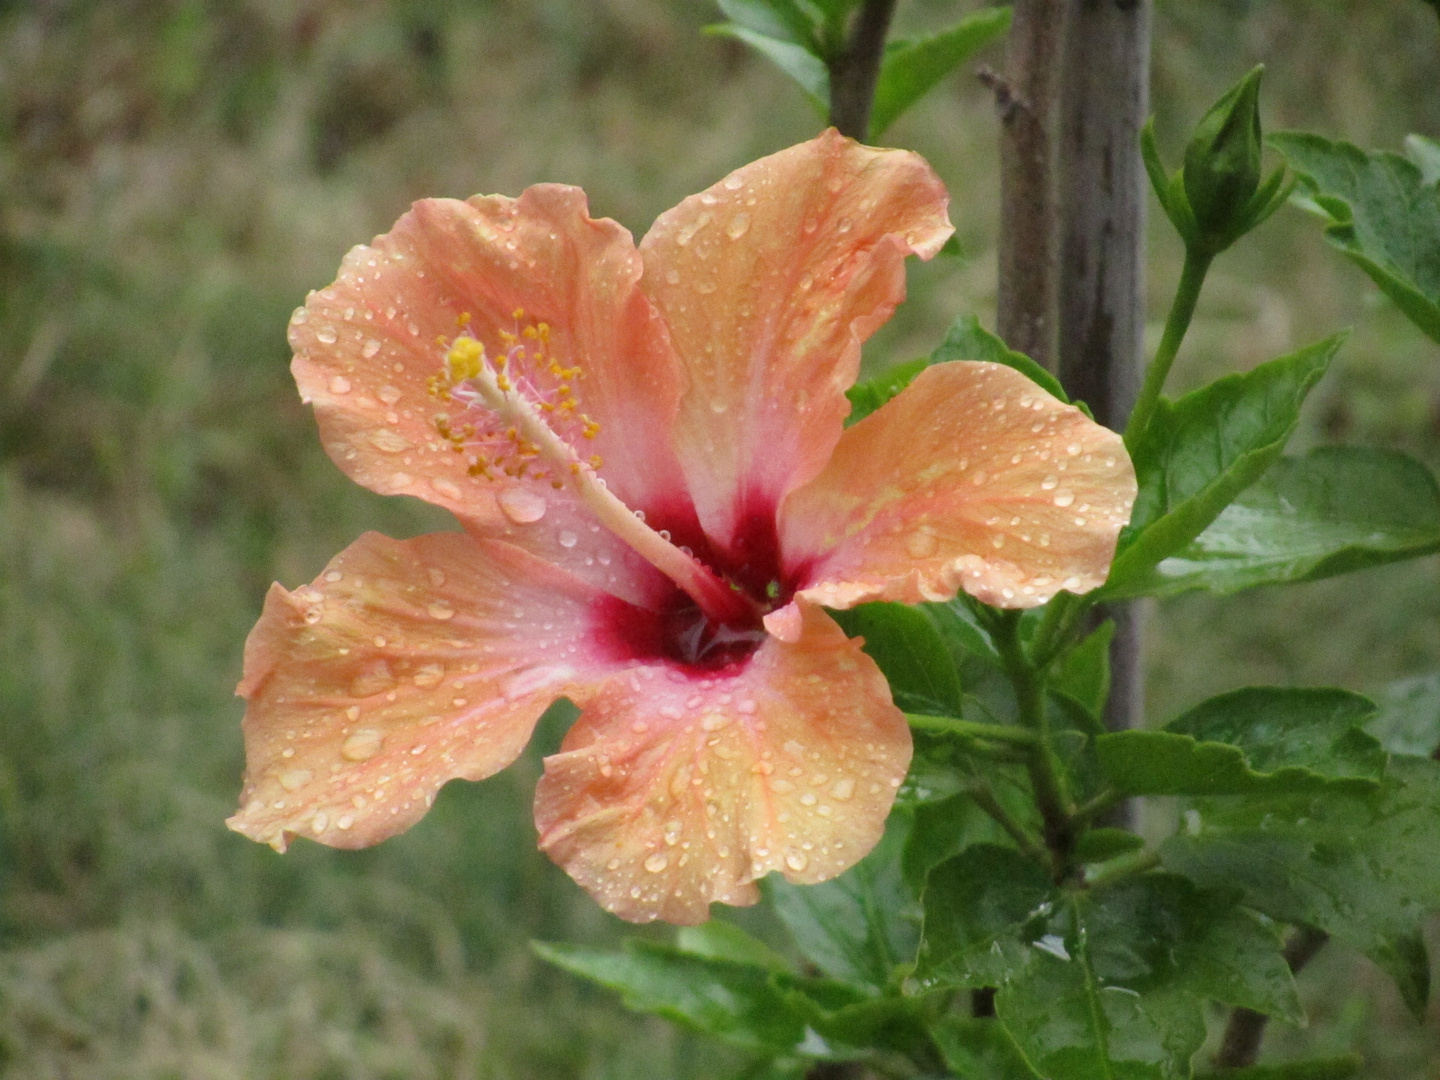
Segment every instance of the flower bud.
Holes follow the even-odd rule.
[[[1183,180],[1185,194],[1201,236],[1218,249],[1229,245],[1245,228],[1246,211],[1260,184],[1262,144],[1258,105],[1258,95],[1264,65],[1255,68],[1212,107],[1199,124],[1185,153]]]

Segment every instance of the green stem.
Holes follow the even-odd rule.
[[[1022,852],[1043,865],[1050,861],[1047,850],[1009,814],[998,801],[988,783],[980,779],[966,791],[979,807],[995,820],[1000,826],[1016,843]]]
[[[1053,871],[1058,881],[1068,877],[1074,869],[1074,853],[1077,836],[1069,799],[1065,791],[1061,771],[1049,744],[1048,717],[1045,710],[1044,675],[1029,662],[1019,638],[1019,612],[1006,611],[994,621],[994,639],[1015,694],[1020,722],[1038,736],[1036,745],[1027,762],[1031,784],[1044,826],[1044,839],[1052,857]]]
[[[1075,626],[1093,604],[1089,597],[1062,592],[1054,597],[1046,607],[1045,612],[1032,640],[1030,651],[1031,661],[1036,670],[1044,671],[1069,644]]]
[[[1159,865],[1161,860],[1158,852],[1151,850],[1142,850],[1132,854],[1118,857],[1093,868],[1093,872],[1086,875],[1085,884],[1092,888],[1099,888],[1147,871]]]
[[[1150,421],[1171,367],[1190,324],[1207,271],[1214,255],[1201,252],[1192,247],[1187,247],[1181,278],[1167,319],[1163,336],[1155,357],[1148,367],[1143,384],[1125,431],[1126,449],[1132,452]]]
[[[1110,809],[1126,801],[1128,797],[1122,793],[1112,790],[1103,792],[1077,807],[1073,815],[1078,822],[1086,823]]]
[[[1030,748],[1038,746],[1038,739],[1034,732],[1014,726],[982,723],[960,719],[920,714],[905,714],[912,728],[936,734],[957,736],[969,739],[978,739],[1015,744]]]

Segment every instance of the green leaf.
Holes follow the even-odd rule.
[[[874,412],[905,388],[931,362],[927,357],[891,366],[874,378],[854,385],[845,393],[852,406],[851,411],[846,420],[846,426],[850,426]]]
[[[1289,132],[1272,135],[1269,141],[1300,177],[1303,192],[1332,222],[1326,230],[1327,240],[1359,265],[1423,332],[1440,343],[1440,195],[1434,181],[1426,182],[1419,166],[1399,155],[1386,152],[1366,152],[1346,142],[1332,142],[1312,133]]]
[[[1208,998],[1297,1021],[1301,1016],[1293,982],[1273,931],[1218,892],[1202,890],[1177,875],[1147,874],[1089,894],[1068,894],[1050,915],[1046,935],[1035,940],[1023,977],[1013,979],[996,995],[997,1014],[1040,1073],[1058,1080],[1122,1077],[1188,1077],[1190,1059],[1205,1039],[1203,1005]]]
[[[548,962],[621,993],[626,1008],[650,1013],[755,1050],[774,1052],[791,1050],[804,1040],[806,1023],[766,968],[697,956],[648,942],[631,940],[621,952],[607,952],[564,944],[534,943],[535,951]]]
[[[955,665],[945,644],[934,624],[923,609],[895,603],[869,603],[831,614],[848,636],[864,637],[863,649],[877,664],[889,683],[896,705],[906,712],[959,717],[962,709],[962,689]]]
[[[1349,1054],[1339,1056],[1221,1070],[1197,1075],[1196,1080],[1346,1080],[1359,1074],[1364,1061],[1358,1054]]]
[[[1023,971],[1029,962],[1032,942],[1044,936],[1046,915],[1059,897],[1054,885],[1043,867],[1013,849],[990,844],[976,844],[931,870],[924,894],[924,925],[915,975],[921,984],[931,988],[1000,986]]]
[[[943,1017],[932,1026],[931,1034],[948,1067],[955,1075],[971,1080],[1044,1080],[1026,1060],[1023,1053],[1006,1027],[997,1020],[948,1015]]]
[[[913,894],[919,897],[923,892],[928,873],[932,868],[974,844],[981,843],[1004,845],[1009,842],[1004,832],[992,818],[977,806],[968,794],[962,792],[939,801],[919,804],[913,811],[914,820],[902,852],[901,861],[902,873]]]
[[[817,23],[795,0],[718,0],[719,9],[734,23],[757,34],[799,45],[819,55],[821,51],[818,44]]]
[[[900,867],[900,856],[908,824],[899,813],[891,817],[882,841],[861,862],[835,879],[816,885],[797,886],[773,875],[763,882],[765,892],[802,953],[829,977],[881,990],[890,985],[899,967],[913,963],[918,942],[918,909],[904,882]]]
[[[685,953],[710,959],[750,965],[780,972],[790,971],[787,961],[767,945],[733,924],[713,918],[702,925],[679,927],[676,937],[676,948]]]
[[[1247,373],[1227,376],[1172,403],[1162,398],[1133,452],[1139,490],[1129,526],[1124,531],[1104,594],[1124,596],[1136,581],[1146,578],[1160,561],[1180,551],[1207,528],[1231,502],[1278,458],[1295,427],[1306,395],[1324,373],[1343,339],[1343,333],[1259,366]]]
[[[1440,908],[1440,862],[1435,859],[1435,837],[1440,834],[1440,766],[1430,760],[1393,756],[1380,791],[1367,796],[1335,794],[1205,801],[1186,814],[1187,830],[1161,846],[1165,864],[1203,884],[1242,889],[1245,904],[1279,921],[1317,927],[1362,951],[1393,976],[1404,1000],[1418,1015],[1427,1001],[1429,973],[1422,928],[1426,913]]]
[[[1094,716],[1100,715],[1108,698],[1110,686],[1109,648],[1115,632],[1114,620],[1106,620],[1074,647],[1066,657],[1051,682],[1053,688],[1066,694],[1080,703]]]
[[[1380,711],[1365,727],[1389,752],[1429,758],[1440,748],[1440,671],[1390,683],[1373,696]]]
[[[1318,689],[1249,688],[1210,699],[1158,731],[1126,731],[1101,735],[1095,742],[1101,768],[1117,788],[1128,794],[1201,796],[1299,793],[1340,789],[1361,791],[1374,790],[1385,767],[1385,755],[1377,740],[1358,728],[1375,714],[1375,705],[1366,698],[1340,690]]]
[[[829,73],[823,60],[804,45],[764,34],[737,23],[724,23],[705,27],[708,33],[735,38],[750,46],[774,63],[787,75],[796,82],[822,111],[828,111],[830,94]]]
[[[966,599],[957,596],[954,600],[942,603],[928,603],[921,605],[931,616],[942,638],[948,646],[979,658],[996,667],[1002,667],[1002,661],[989,630],[980,623]]]
[[[1026,355],[1008,348],[1001,339],[983,328],[975,315],[957,317],[951,325],[942,344],[933,351],[930,358],[931,363],[958,361],[985,361],[1003,364],[1019,371],[1060,401],[1069,403],[1062,386],[1052,374]]]
[[[876,85],[870,122],[869,139],[872,143],[905,111],[933,88],[954,68],[1005,31],[1010,24],[1010,8],[981,8],[953,26],[934,35],[907,41],[896,41],[886,46]]]
[[[1323,447],[1300,458],[1281,458],[1256,484],[1243,492],[1189,545],[1145,574],[1136,574],[1112,594],[1170,596],[1198,588],[1225,595],[1261,585],[1309,581],[1440,551],[1440,488],[1426,467],[1398,452],[1371,448]]]
[[[1086,1080],[1104,1077],[1188,1077],[1189,1059],[1204,1040],[1203,1001],[1212,999],[1295,1020],[1300,1016],[1294,985],[1275,934],[1259,918],[1234,905],[1234,894],[1201,889],[1174,874],[1145,874],[1106,888],[1077,893],[1059,890],[1040,867],[1014,851],[978,844],[931,871],[925,895],[925,923],[917,977],[929,987],[997,986],[997,1015],[1034,1071],[1057,1080]]]

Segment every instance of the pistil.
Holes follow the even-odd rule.
[[[564,477],[598,521],[689,595],[708,618],[717,624],[759,623],[760,613],[753,601],[737,588],[726,583],[700,561],[667,540],[610,491],[590,460],[582,460],[568,441],[560,437],[512,382],[496,371],[472,338],[459,338],[455,348],[464,350],[467,372],[473,370],[465,382],[504,425],[509,425],[549,467],[555,477]],[[587,418],[585,433],[590,436],[599,427]]]

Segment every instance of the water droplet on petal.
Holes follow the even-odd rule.
[[[808,866],[808,860],[807,856],[800,852],[791,852],[786,855],[785,862],[790,869],[797,872],[802,871]]]
[[[380,351],[381,345],[379,341],[375,339],[368,339],[362,350],[362,357],[369,359],[374,357]]]
[[[562,548],[571,549],[575,547],[578,542],[578,535],[572,531],[564,530],[558,534],[558,542]]]
[[[1060,489],[1055,494],[1053,500],[1055,506],[1062,508],[1067,507],[1075,501],[1075,495],[1067,489]]]
[[[294,791],[308,783],[312,778],[312,773],[305,769],[295,769],[284,772],[278,777],[280,785],[287,791]]]
[[[655,853],[645,859],[643,865],[648,872],[654,873],[658,873],[664,870],[668,865],[668,860],[663,854]]]
[[[852,778],[846,777],[839,780],[831,787],[831,795],[838,800],[846,800],[852,797],[855,789],[855,782]]]
[[[351,383],[346,377],[339,375],[332,377],[329,383],[329,389],[332,394],[341,395],[348,393],[351,389]]]
[[[442,621],[451,619],[455,614],[455,609],[447,603],[443,601],[435,601],[427,605],[427,613],[433,618]]]
[[[443,680],[445,669],[441,663],[430,663],[417,670],[413,676],[413,682],[418,686],[424,688],[433,687]]]
[[[371,433],[370,438],[372,445],[383,452],[390,453],[399,453],[410,448],[411,442],[396,432],[382,428]]]
[[[401,399],[402,395],[401,391],[392,385],[386,384],[377,392],[377,397],[387,405],[393,405]]]
[[[737,175],[732,174],[723,181],[723,186],[726,190],[735,191],[740,189],[745,181]]]
[[[540,520],[545,515],[547,507],[544,497],[528,488],[516,486],[505,489],[496,497],[502,511],[508,519],[517,524],[529,524]]]
[[[1041,489],[1047,491],[1055,489],[1058,485],[1059,481],[1057,476],[1052,475],[1047,475],[1041,482]]]
[[[330,326],[325,326],[318,330],[316,336],[321,343],[329,345],[336,342],[338,336],[336,330]]]
[[[347,760],[357,762],[369,760],[379,753],[384,743],[384,736],[381,732],[370,729],[362,729],[356,731],[345,740],[340,750],[341,756]]]
[[[727,225],[725,231],[727,236],[733,240],[739,239],[748,231],[750,224],[750,218],[748,214],[742,212],[735,215]]]
[[[937,538],[929,531],[921,529],[910,534],[906,542],[906,550],[912,558],[924,558],[933,554],[937,547]]]

